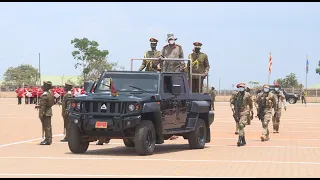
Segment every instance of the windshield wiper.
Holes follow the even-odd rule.
[[[139,90],[144,91],[142,92],[149,93],[147,91],[141,88],[135,86],[129,85],[129,87]]]

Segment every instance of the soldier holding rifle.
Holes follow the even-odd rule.
[[[249,114],[251,119],[253,119],[253,104],[251,96],[248,92],[245,91],[245,83],[240,83],[238,87],[238,92],[233,95],[232,96],[230,100],[230,105],[233,112],[233,116],[239,128],[239,135],[237,145],[238,147],[246,145],[245,134],[244,129],[247,124],[248,116]]]

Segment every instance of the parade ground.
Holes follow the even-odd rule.
[[[17,105],[16,98],[0,98],[0,178],[13,177],[108,177],[131,177],[135,178],[146,177],[171,177],[175,178],[190,177],[307,177],[320,177],[320,120],[319,116],[320,108],[320,103],[310,103],[305,107],[300,101],[296,104],[288,105],[287,111],[283,110],[279,134],[272,134],[272,121],[269,125],[270,140],[262,143],[260,139],[262,129],[260,121],[256,118],[252,119],[252,124],[245,128],[247,145],[243,147],[236,147],[237,137],[235,133],[235,124],[228,102],[216,102],[215,121],[211,127],[211,142],[207,144],[205,149],[197,150],[189,150],[188,141],[180,137],[175,140],[167,140],[163,145],[156,145],[155,155],[147,156],[137,156],[134,148],[126,148],[121,140],[111,140],[109,144],[101,146],[95,145],[95,142],[91,143],[87,153],[80,155],[72,154],[69,150],[67,143],[59,142],[63,137],[63,121],[61,115],[61,108],[57,105],[53,107],[54,115],[52,119],[53,143],[49,146],[40,146],[42,132],[38,112],[33,105]]]

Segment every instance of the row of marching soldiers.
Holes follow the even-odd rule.
[[[235,120],[236,124],[236,130],[235,134],[239,135],[238,138],[237,147],[246,145],[245,134],[244,129],[246,125],[250,125],[254,115],[253,110],[253,105],[255,105],[257,112],[257,116],[261,122],[262,126],[262,134],[260,138],[262,142],[270,140],[269,131],[269,124],[271,120],[273,124],[273,133],[279,133],[279,128],[282,108],[283,106],[286,112],[286,102],[285,97],[283,93],[280,89],[279,84],[274,84],[275,89],[270,92],[270,87],[267,83],[263,87],[263,91],[259,90],[255,100],[253,98],[250,93],[250,89],[246,87],[245,83],[241,83],[237,85],[237,91],[233,93],[230,99],[230,106],[233,112],[233,116]]]
[[[38,86],[26,86],[22,88],[20,85],[15,91],[17,95],[18,102],[18,106],[22,104],[22,98],[26,99],[25,100],[25,104],[38,104],[38,97],[42,97],[41,96],[43,93],[44,92],[42,88]],[[53,86],[51,89],[52,93],[54,97],[54,104],[58,104],[57,103],[62,101],[62,98],[66,93],[63,86]],[[82,86],[80,87],[76,87],[72,88],[71,93],[72,93],[72,97],[75,97],[82,94],[85,94],[85,91],[83,87]]]

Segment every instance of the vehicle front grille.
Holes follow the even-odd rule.
[[[118,114],[122,113],[122,103],[120,102],[83,102],[84,106],[83,105],[84,109],[83,108],[82,112],[91,113],[114,114]]]

